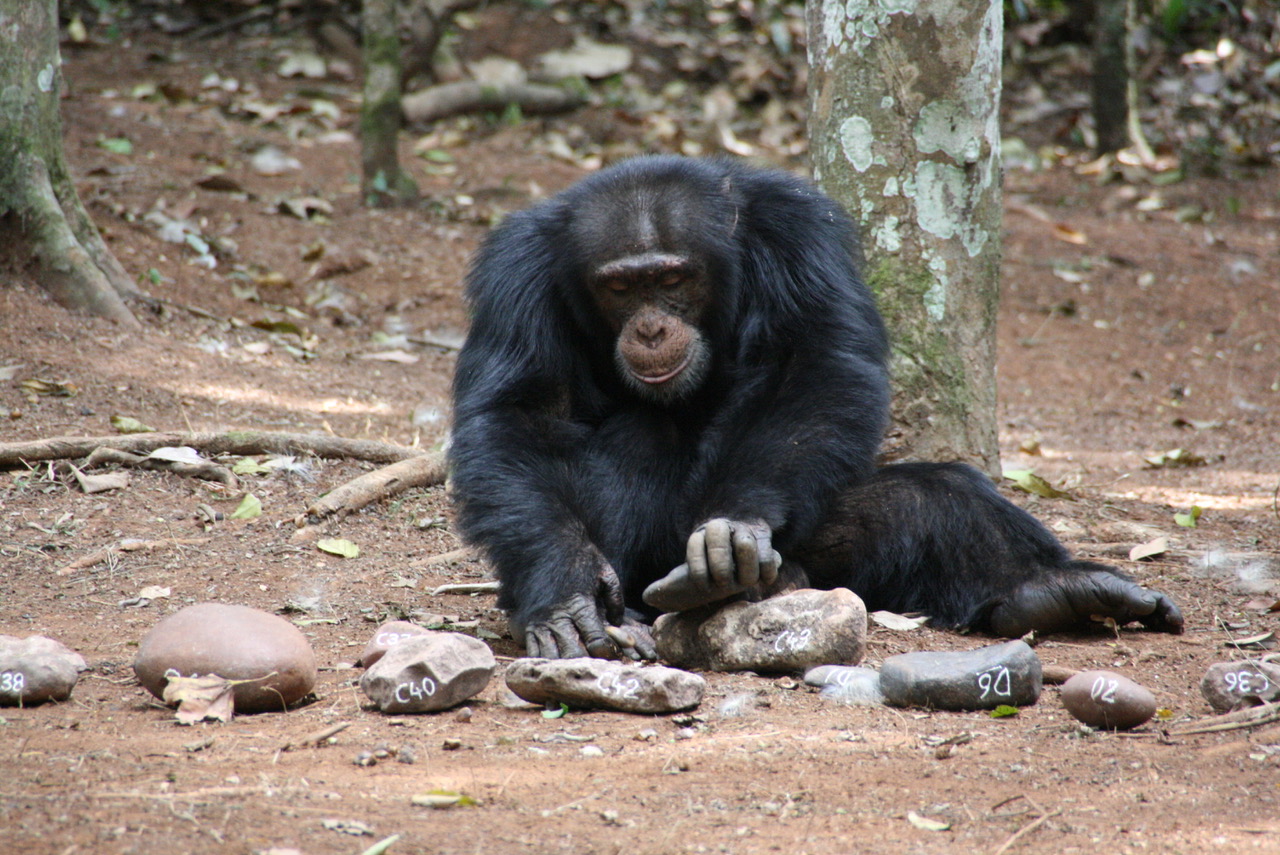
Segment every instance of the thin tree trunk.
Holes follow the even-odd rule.
[[[364,82],[361,124],[362,164],[362,191],[367,205],[382,207],[403,204],[417,198],[417,189],[410,177],[401,170],[398,158],[397,141],[402,122],[400,50],[396,0],[364,0],[362,18],[364,66]]]
[[[59,303],[134,327],[139,325],[121,298],[135,292],[132,282],[105,244],[81,203],[64,160],[58,95],[61,81],[56,0],[0,0],[0,110],[0,238],[29,249],[35,264],[35,278]]]
[[[808,4],[811,157],[815,179],[863,224],[867,275],[892,334],[895,389],[892,456],[945,460],[964,459],[995,475],[999,467],[995,411],[995,324],[1002,231],[999,104],[1003,13],[998,0],[900,0],[890,3],[846,3],[841,0],[811,0]]]

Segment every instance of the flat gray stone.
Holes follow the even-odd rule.
[[[563,703],[576,708],[601,709],[644,714],[659,714],[695,708],[701,701],[707,685],[702,677],[682,670],[656,665],[626,664],[610,660],[590,658],[557,659],[521,658],[511,663],[506,672],[506,683],[515,694],[529,702],[543,705]]]
[[[162,619],[141,641],[133,666],[139,682],[161,701],[170,672],[187,677],[215,675],[237,683],[233,690],[236,713],[282,711],[309,693],[315,685],[317,669],[311,644],[296,626],[277,616],[245,606],[205,602],[185,608]]]
[[[1208,668],[1200,684],[1201,692],[1216,712],[1227,712],[1243,707],[1259,705],[1264,702],[1280,702],[1280,665],[1254,660],[1216,663]]]
[[[1139,726],[1152,718],[1156,711],[1156,700],[1150,691],[1128,678],[1110,671],[1093,670],[1081,672],[1062,684],[1061,699],[1068,712],[1079,721],[1092,727],[1108,729],[1128,729]]]
[[[720,671],[749,670],[770,673],[796,673],[823,664],[854,665],[863,658],[867,632],[866,608],[860,598],[848,589],[823,590],[803,589],[754,603],[734,601],[708,614],[700,611],[660,615],[654,626],[653,635],[660,657],[678,667]]]
[[[364,649],[359,660],[362,667],[368,668],[381,658],[390,647],[409,638],[422,636],[432,631],[409,622],[397,620],[388,622],[379,627]]]
[[[1020,707],[1036,704],[1042,690],[1042,673],[1040,659],[1026,643],[1018,640],[968,651],[954,652],[916,652],[897,655],[887,658],[880,669],[880,688],[889,704],[905,707],[918,707],[945,710],[982,710],[1004,705]]]
[[[496,668],[497,663],[488,645],[474,637],[455,632],[425,631],[426,634],[401,640],[390,647],[363,675],[359,688],[385,713],[394,714],[431,712],[449,708],[473,697],[487,686]]]
[[[821,696],[826,699],[853,705],[880,705],[885,703],[885,698],[880,688],[880,673],[870,668],[838,665],[822,665],[807,671],[804,675],[805,684],[822,688]]]
[[[43,636],[17,637],[0,634],[0,706],[23,706],[39,704],[48,701],[61,701],[69,698],[81,672],[88,667],[80,655],[55,640]]]

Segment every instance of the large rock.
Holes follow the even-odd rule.
[[[161,700],[170,672],[189,677],[213,674],[238,683],[234,689],[235,711],[241,713],[283,710],[313,690],[317,675],[314,653],[307,639],[295,626],[280,617],[245,606],[209,603],[187,607],[163,619],[142,639],[133,665],[139,683]]]
[[[1025,706],[1035,704],[1043,689],[1040,659],[1024,641],[1013,641],[972,650],[959,652],[914,652],[888,657],[880,669],[880,688],[888,703],[896,706],[929,708],[945,710],[969,710],[992,709],[1000,705]]]
[[[865,604],[852,592],[844,588],[824,591],[804,589],[752,603],[737,600],[709,613],[697,611],[661,615],[655,624],[653,634],[660,657],[676,666],[718,671],[801,672],[820,664],[856,665],[863,658],[867,632]]]
[[[55,640],[41,636],[31,636],[24,639],[0,634],[0,706],[21,706],[65,700],[70,696],[80,673],[88,667],[81,656]]]
[[[602,709],[645,714],[658,714],[690,709],[701,703],[706,684],[702,677],[681,670],[655,665],[638,665],[591,658],[560,659],[522,658],[511,663],[506,672],[506,683],[515,694],[527,701],[538,704],[564,704],[575,708]]]
[[[1096,728],[1115,729],[1130,729],[1151,720],[1156,711],[1156,701],[1151,692],[1127,677],[1106,670],[1093,670],[1079,673],[1065,682],[1061,690],[1061,699],[1068,712],[1079,721]]]
[[[1208,668],[1200,684],[1203,696],[1217,712],[1227,712],[1242,707],[1259,705],[1264,702],[1280,702],[1280,664],[1250,660],[1246,661],[1216,663]]]
[[[429,634],[432,631],[407,621],[396,620],[385,623],[379,627],[362,652],[360,659],[362,667],[368,668],[380,659],[392,647],[404,640]]]
[[[385,713],[395,714],[433,712],[451,707],[476,695],[486,687],[496,668],[496,660],[487,644],[471,636],[452,632],[426,631],[423,635],[402,639],[391,646],[363,675],[360,685],[362,691]]]

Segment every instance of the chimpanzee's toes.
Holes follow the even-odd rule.
[[[1175,633],[1182,632],[1184,620],[1176,605],[1164,594],[1149,590],[1122,576],[1101,570],[1079,570],[1071,569],[1025,583],[992,609],[989,621],[993,632],[1006,637],[1018,637],[1032,630],[1044,633],[1083,628],[1108,618],[1121,625],[1137,620],[1151,630]]]

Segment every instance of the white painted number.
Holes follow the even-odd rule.
[[[623,700],[638,700],[641,685],[640,681],[637,677],[622,678],[615,674],[606,673],[599,677],[597,683],[599,688],[604,692]]]
[[[1011,674],[1007,666],[997,666],[980,673],[977,678],[977,683],[982,692],[979,699],[985,699],[990,694],[1007,697],[1012,696]]]
[[[1114,679],[1110,679],[1103,677],[1097,677],[1092,685],[1090,693],[1091,698],[1099,703],[1112,704],[1116,703],[1115,692],[1118,687],[1118,681]]]
[[[784,654],[804,651],[809,647],[812,635],[812,631],[809,627],[798,630],[784,630],[779,634],[774,643],[775,653]]]
[[[395,699],[397,703],[408,704],[413,700],[419,700],[434,695],[438,688],[436,682],[429,677],[425,677],[420,680],[402,683],[396,686]]]
[[[1266,676],[1258,672],[1244,670],[1236,672],[1229,672],[1224,675],[1224,681],[1231,692],[1242,695],[1251,694],[1261,694],[1269,690],[1270,684]]]
[[[0,693],[7,694],[21,694],[25,688],[25,674],[21,672],[0,672]]]

